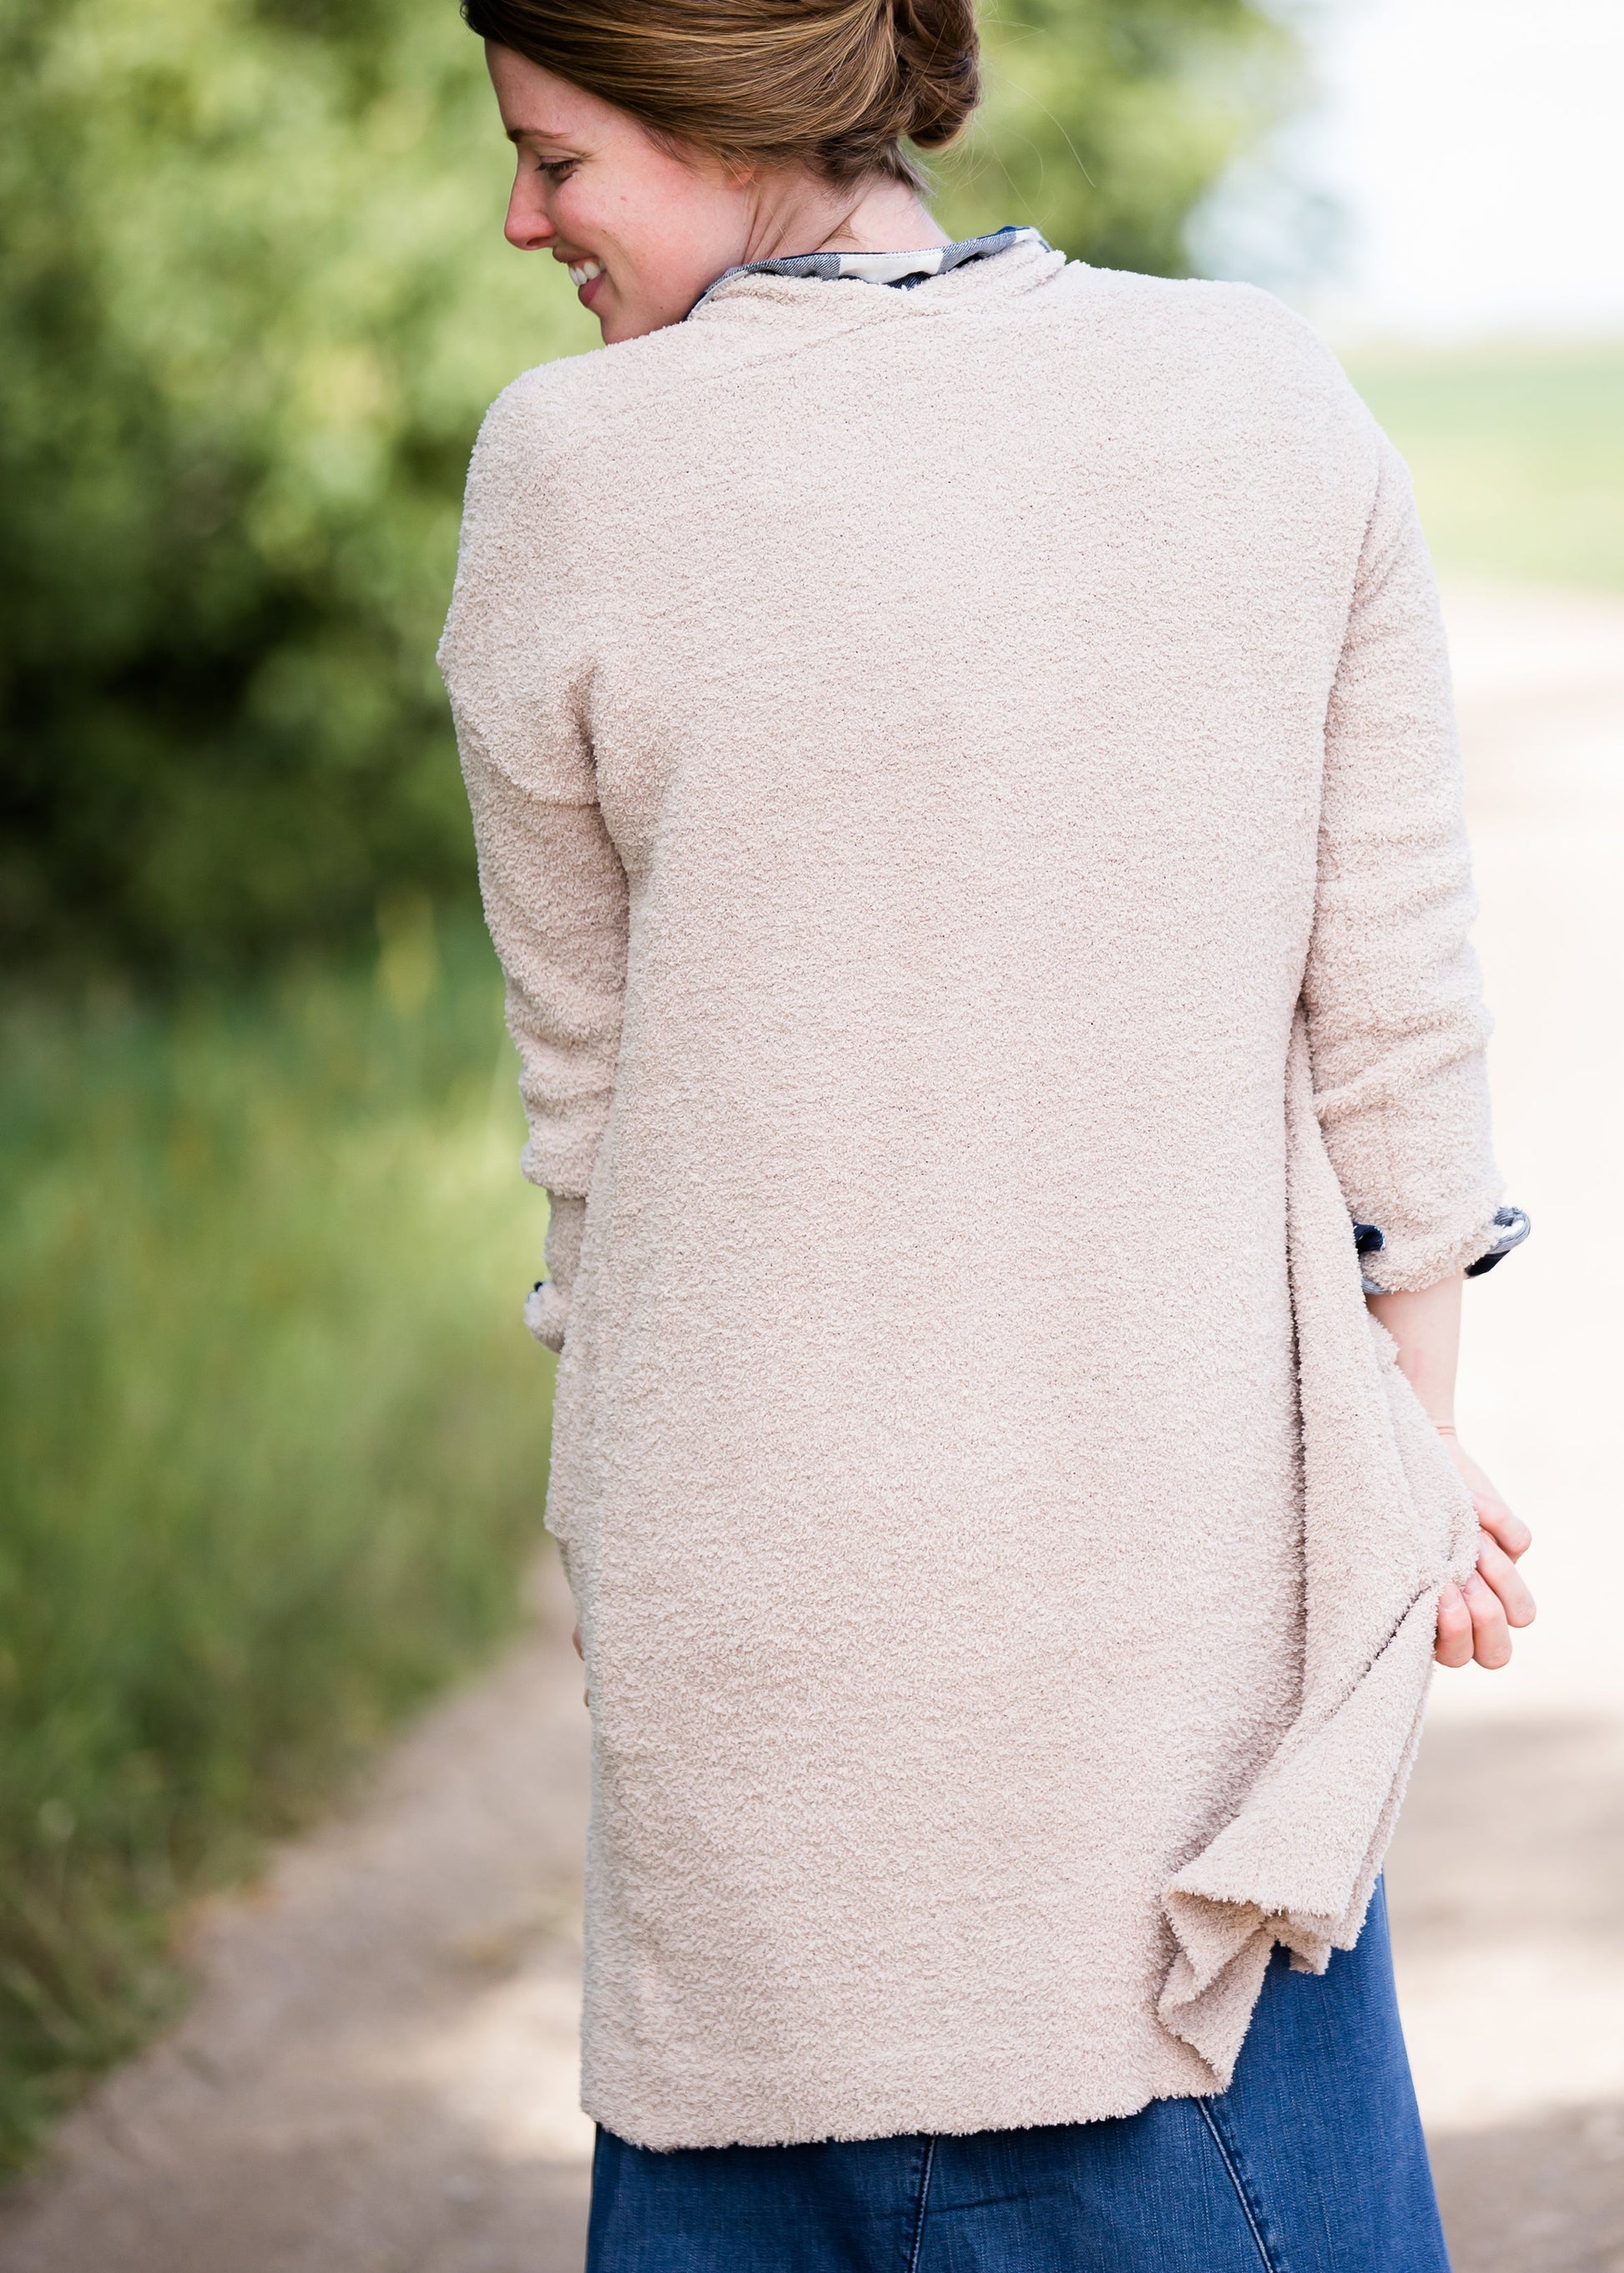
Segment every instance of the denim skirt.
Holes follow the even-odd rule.
[[[1447,2273],[1447,2259],[1397,2013],[1383,1890],[1379,1887],[1357,1948],[1335,1954],[1323,1977],[1294,1973],[1277,1947],[1230,2089],[1219,2097],[1160,2101],[1124,2119],[957,2136],[912,2135],[858,2142],[651,2151],[598,2131],[586,2273]]]

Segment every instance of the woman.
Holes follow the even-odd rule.
[[[599,2124],[590,2262],[598,2273],[733,2268],[1419,2273],[1446,2262],[1395,2012],[1377,1875],[1418,1730],[1429,1659],[1500,1664],[1532,1609],[1513,1564],[1528,1539],[1455,1441],[1450,1404],[1462,1279],[1518,1238],[1489,1154],[1469,888],[1440,626],[1402,468],[1314,336],[1265,294],[1068,266],[1030,229],[948,244],[901,146],[946,144],[976,100],[975,31],[960,0],[466,0],[519,161],[508,236],[565,264],[612,350],[529,372],[492,409],[476,451],[444,660],[551,1230],[531,1325],[561,1355],[549,1510],[579,1609],[594,1724],[583,2104]]]

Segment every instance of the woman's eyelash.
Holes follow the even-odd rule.
[[[538,161],[538,170],[551,178],[556,183],[561,183],[575,170],[579,161],[574,159],[550,161]]]

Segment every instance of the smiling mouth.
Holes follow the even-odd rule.
[[[602,262],[590,258],[580,261],[568,263],[568,273],[573,284],[579,289],[605,273]]]

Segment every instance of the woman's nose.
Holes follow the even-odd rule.
[[[540,199],[523,178],[515,182],[510,199],[504,231],[507,240],[519,250],[541,250],[554,239],[556,232]]]

